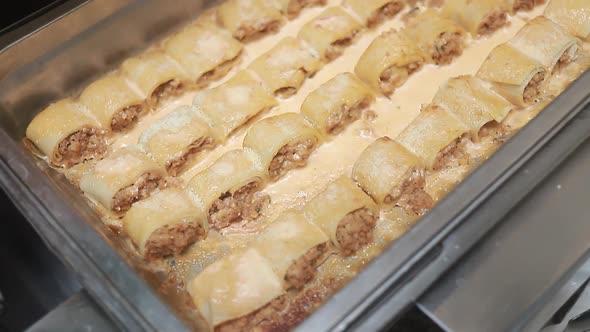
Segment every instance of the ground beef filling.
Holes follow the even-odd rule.
[[[527,104],[533,103],[541,93],[541,83],[544,81],[545,75],[544,71],[539,73],[535,74],[524,90],[523,97],[524,102]]]
[[[301,289],[306,283],[312,279],[328,248],[326,242],[310,249],[306,253],[291,264],[287,270],[284,278],[288,285],[288,288]]]
[[[132,125],[137,122],[139,116],[143,111],[143,105],[132,105],[120,110],[114,114],[111,120],[111,129],[115,132],[123,131],[128,128]]]
[[[227,227],[231,224],[245,220],[249,221],[258,218],[264,205],[269,202],[269,196],[265,195],[255,195],[260,185],[258,182],[250,182],[232,194],[227,192],[218,198],[211,206],[209,212],[209,220],[213,228],[220,229]]]
[[[442,65],[451,63],[454,58],[460,56],[463,50],[463,36],[459,33],[444,32],[436,40],[432,50],[431,55],[435,64]]]
[[[352,42],[358,31],[354,31],[351,33],[351,37],[338,40],[334,42],[329,46],[325,52],[324,56],[326,61],[330,61],[338,57],[343,53],[345,48],[349,46]]]
[[[152,94],[151,99],[151,105],[157,105],[164,100],[171,97],[179,95],[183,88],[184,88],[184,84],[178,80],[174,79],[162,84],[156,88]]]
[[[349,108],[347,105],[342,105],[339,111],[331,113],[327,121],[327,132],[332,135],[337,134],[341,132],[345,129],[347,125],[359,119],[361,116],[362,111],[368,107],[370,103],[370,99],[365,99]]]
[[[367,23],[368,27],[372,27],[382,22],[387,18],[393,17],[397,14],[404,8],[404,3],[401,1],[395,0],[391,1],[377,10],[368,18]]]
[[[482,138],[489,137],[499,140],[505,137],[510,134],[509,128],[504,124],[493,120],[487,123],[481,127],[478,133],[478,137]]]
[[[288,5],[287,11],[288,17],[292,18],[296,16],[300,13],[303,8],[318,5],[324,5],[326,4],[326,0],[291,0]]]
[[[485,35],[490,34],[494,32],[504,26],[507,22],[507,16],[506,12],[502,11],[498,11],[490,14],[483,20],[479,27],[477,31],[478,35]]]
[[[120,190],[113,198],[113,212],[124,212],[130,209],[133,203],[148,198],[153,191],[161,185],[162,179],[160,175],[147,172],[140,177],[131,185]]]
[[[290,170],[299,167],[305,166],[317,143],[317,139],[315,138],[308,138],[283,146],[278,152],[271,162],[268,170],[271,178],[275,180],[285,174]]]
[[[227,74],[233,67],[234,63],[236,63],[239,57],[239,55],[234,58],[230,60],[224,62],[219,65],[213,69],[202,74],[197,80],[196,84],[200,87],[205,87],[212,81],[219,79]]]
[[[214,331],[217,332],[235,332],[256,331],[260,324],[265,321],[280,321],[280,312],[284,311],[287,306],[287,302],[284,296],[276,298],[263,307],[247,315],[224,323],[216,327]]]
[[[377,218],[372,211],[366,208],[361,208],[346,215],[340,222],[336,231],[336,238],[339,244],[342,256],[350,256],[360,248],[372,241],[373,237],[372,231],[376,224]]]
[[[533,9],[537,4],[541,4],[544,3],[544,0],[516,0],[513,5],[513,10],[514,12],[521,11],[529,11]]]
[[[393,203],[398,206],[417,215],[422,215],[429,211],[434,205],[434,201],[430,195],[424,190],[426,184],[425,179],[425,170],[414,170],[409,178],[404,181],[402,185],[392,191],[392,193],[385,198],[385,203],[389,204]]]
[[[147,261],[151,261],[179,254],[186,248],[198,240],[204,237],[205,233],[204,229],[196,222],[183,222],[183,223],[171,225],[166,225],[161,227],[151,234],[145,245],[145,251],[144,256]]]
[[[465,147],[469,139],[466,135],[465,135],[456,139],[439,152],[436,158],[433,166],[433,170],[437,171],[441,170],[445,168],[455,167],[469,164],[469,155],[466,151]]]
[[[266,33],[273,33],[278,31],[281,25],[279,21],[275,20],[271,21],[264,21],[262,20],[257,22],[250,22],[243,25],[234,33],[234,37],[239,40],[243,40],[253,38],[258,35]]]
[[[55,158],[58,162],[68,167],[78,164],[87,160],[97,159],[103,156],[107,149],[107,145],[102,134],[96,128],[83,128],[66,137],[58,146],[57,152]]]
[[[407,80],[408,76],[415,72],[421,67],[421,63],[417,62],[413,62],[408,64],[404,67],[399,67],[393,66],[387,69],[381,74],[380,79],[380,88],[384,94],[388,95],[394,92],[396,88],[403,84]]]
[[[558,61],[555,67],[557,71],[566,66],[570,63],[576,58],[577,55],[576,44],[569,49],[564,52]]]
[[[205,138],[200,138],[192,143],[189,147],[186,153],[166,163],[166,168],[169,174],[173,176],[177,176],[183,171],[186,166],[189,159],[194,156],[201,151],[205,149],[211,148],[214,144],[214,139],[210,137],[203,137]]]

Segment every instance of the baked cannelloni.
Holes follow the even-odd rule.
[[[213,147],[215,140],[210,129],[206,124],[191,107],[184,106],[171,112],[151,125],[143,132],[138,141],[143,150],[167,170],[170,175],[176,176],[182,172],[193,157],[200,152],[206,149]]]
[[[106,158],[100,161],[91,169],[81,177],[80,184],[80,189],[88,196],[101,205],[107,210],[118,214],[125,212],[130,209],[133,204],[138,201],[149,197],[153,191],[157,189],[163,182],[165,175],[164,170],[145,154],[134,148],[123,148],[114,152]]]
[[[266,91],[261,82],[257,81],[249,71],[241,71],[228,81],[221,85],[212,89],[204,90],[198,92],[193,101],[193,106],[207,121],[209,125],[214,131],[219,141],[223,141],[235,130],[244,124],[251,118],[276,106],[277,102],[273,96]]]
[[[386,95],[392,94],[396,88],[405,83],[409,75],[421,68],[424,63],[429,57],[425,52],[421,50],[412,38],[402,31],[391,30],[383,33],[375,39],[361,56],[355,68],[356,75],[374,89],[381,92]]]
[[[458,118],[445,109],[433,104],[424,107],[418,116],[399,134],[395,140],[415,155],[419,157],[427,168],[438,170],[451,165],[460,164],[465,164],[469,161],[468,156],[463,149],[462,144],[462,136],[470,130],[466,125],[460,122]]]
[[[102,125],[88,114],[88,110],[82,105],[70,99],[64,99],[48,106],[31,121],[26,131],[26,136],[41,152],[47,156],[52,164],[59,166],[69,167],[91,159],[101,158],[107,150],[107,146]]]
[[[291,96],[297,92],[306,78],[311,76],[317,72],[321,67],[321,62],[319,56],[300,41],[291,37],[286,37],[268,52],[262,55],[253,62],[249,68],[253,70],[262,80],[271,91],[278,96],[285,97]]]
[[[327,256],[329,237],[317,226],[306,219],[302,212],[291,210],[284,212],[258,236],[252,246],[263,256],[268,259],[275,272],[283,281],[284,289],[300,289],[313,278],[317,268]]]
[[[551,0],[545,10],[545,16],[566,29],[571,34],[580,38],[587,40],[590,38],[590,3],[586,0]]]
[[[293,113],[286,113],[280,115],[264,119],[253,125],[246,135],[243,142],[243,147],[253,151],[259,156],[261,163],[271,180],[276,180],[292,169],[305,166],[309,157],[319,144],[319,132],[307,123],[301,115]]]
[[[544,81],[547,75],[547,71],[542,64],[527,56],[508,44],[501,44],[494,49],[486,59],[478,71],[477,76],[482,79],[492,83],[494,89],[500,94],[514,104],[523,107],[534,103],[536,99],[539,95]]]
[[[373,200],[366,194],[348,177],[341,177],[327,186],[322,192],[306,204],[303,210],[307,218],[327,234],[343,256],[351,255],[363,246],[371,242],[373,238],[373,230],[379,217],[379,209]]]
[[[443,16],[437,11],[429,9],[413,18],[407,25],[406,31],[411,38],[416,41],[419,47],[430,56],[431,61],[438,65],[448,64],[455,58],[461,55],[465,46],[465,32],[462,27],[453,21]]]
[[[351,44],[357,34],[362,28],[361,24],[340,7],[332,7],[327,9],[317,17],[306,24],[299,32],[298,38],[306,42],[321,56],[322,60],[328,62],[336,58],[342,54],[345,48]]]
[[[301,114],[317,128],[321,130],[325,135],[335,135],[345,129],[347,125],[359,119],[363,110],[367,109],[375,99],[373,92],[362,82],[351,73],[341,73],[322,85],[317,89],[308,95],[301,107]]]
[[[550,20],[540,15],[528,22],[508,43],[511,46],[544,66],[549,72],[556,68],[566,65],[576,59],[580,50],[580,46],[577,38],[567,33],[562,27]]]
[[[280,11],[272,1],[264,0],[229,0],[224,2],[219,6],[217,11],[218,19],[222,26],[229,30],[236,39],[241,40],[252,38],[263,33],[276,32],[284,22]]]
[[[289,17],[292,18],[296,16],[300,13],[303,8],[307,7],[325,5],[328,0],[273,0],[278,7],[281,11],[283,13]]]
[[[425,172],[423,162],[416,156],[401,145],[388,137],[381,137],[367,147],[358,158],[353,167],[352,176],[356,183],[379,204],[399,206],[416,215],[422,215],[434,205],[433,199],[424,191],[425,183]]]
[[[504,1],[492,0],[480,0],[476,1],[468,0],[446,0],[442,11],[443,15],[462,25],[465,29],[473,35],[485,35],[493,32],[504,26],[508,23],[507,14],[509,10],[507,5]]]
[[[344,0],[343,4],[349,7],[361,18],[368,27],[372,27],[380,23],[386,19],[393,17],[403,9],[406,1],[400,0]]]
[[[209,167],[191,179],[188,186],[194,201],[198,202],[207,215],[211,227],[217,229],[225,228],[231,224],[245,220],[249,221],[258,218],[262,208],[268,201],[268,196],[256,194],[262,188],[264,171],[257,156],[249,150],[232,150],[223,155]]]
[[[168,55],[160,51],[153,50],[136,57],[126,60],[121,66],[122,73],[130,80],[135,83],[144,95],[148,97],[148,102],[151,107],[155,107],[162,101],[170,97],[176,96],[180,94],[186,86],[192,83],[190,76],[175,60]]]
[[[179,254],[185,249],[196,241],[205,237],[207,229],[207,220],[204,212],[195,206],[186,192],[179,188],[169,188],[155,193],[148,198],[133,205],[123,219],[124,230],[131,239],[141,254],[147,261],[151,261]]]
[[[199,86],[203,87],[212,81],[220,78],[227,74],[232,67],[237,61],[242,51],[242,44],[235,40],[227,31],[211,26],[197,25],[193,25],[178,33],[167,40],[164,45],[165,51],[181,64],[186,71],[190,74],[194,82]]]
[[[79,101],[86,106],[91,113],[99,120],[103,128],[118,132],[131,128],[147,110],[147,108],[144,102],[145,98],[133,87],[129,83],[126,78],[117,74],[113,74],[104,77],[90,84],[80,95]]]

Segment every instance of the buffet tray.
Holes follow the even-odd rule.
[[[23,143],[24,131],[31,120],[44,105],[76,92],[92,80],[115,67],[124,59],[142,50],[198,14],[208,1],[181,0],[171,3],[154,0],[111,0],[93,1],[71,0],[31,22],[0,37],[0,147],[0,184],[47,243],[80,277],[81,282],[95,300],[122,329],[135,330],[180,331],[201,326],[192,324],[182,303],[162,290],[160,277],[144,268],[137,256],[125,249],[125,243],[105,226],[97,214],[65,177],[31,155]],[[525,185],[520,191],[502,192],[504,185],[512,181],[524,164],[531,159],[583,110],[590,100],[590,73],[586,73],[467,179],[417,224],[299,327],[303,331],[314,331],[382,328],[400,313],[489,230],[494,226],[508,209],[527,193]],[[578,135],[564,146],[551,162],[536,174],[529,174],[529,186],[540,180],[582,141],[590,135],[590,129],[576,131]],[[477,230],[463,236],[465,244],[457,248],[446,240],[461,229],[477,211],[485,211],[492,218],[485,218]],[[493,195],[505,197],[501,205],[489,205],[489,200]]]

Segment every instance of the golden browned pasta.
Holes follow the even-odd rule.
[[[204,120],[200,118],[195,110],[190,107],[184,106],[171,112],[148,127],[141,135],[138,142],[142,149],[146,152],[157,162],[167,170],[170,175],[176,176],[184,170],[190,162],[193,157],[203,150],[213,147],[215,140],[210,129],[207,125]]]
[[[101,205],[107,210],[117,213],[121,213],[127,211],[136,202],[146,198],[161,185],[165,177],[165,171],[145,154],[134,148],[123,148],[113,153],[106,158],[98,162],[93,168],[83,175],[80,181],[80,189],[89,197]]]
[[[300,31],[298,37],[309,44],[321,57],[326,62],[333,60],[342,54],[345,48],[353,42],[354,38],[361,29],[362,25],[345,11],[339,7],[332,7],[327,9],[317,17],[306,24]]]
[[[258,218],[261,210],[268,201],[268,197],[256,193],[263,187],[264,171],[257,156],[249,150],[233,150],[226,153],[212,165],[191,179],[187,187],[195,200],[206,213],[211,227],[216,229],[220,229],[244,220],[249,221]]]
[[[474,35],[484,35],[489,34],[497,30],[507,24],[508,5],[504,1],[490,0],[480,0],[476,1],[466,0],[447,0],[442,11],[443,15],[462,25],[467,31]]]
[[[399,32],[394,30],[391,30],[383,33],[374,40],[360,58],[355,68],[356,75],[374,89],[381,92],[386,95],[390,95],[398,87],[405,83],[409,75],[421,68],[424,63],[428,58],[427,54],[419,48],[417,44],[403,31]]]
[[[391,18],[401,11],[404,7],[405,3],[403,0],[344,0],[344,4],[353,10],[364,22],[367,26],[372,27],[378,24],[387,18]]]
[[[583,0],[551,0],[545,10],[545,16],[565,28],[570,34],[586,40],[590,38],[590,2]]]
[[[104,136],[104,131],[100,123],[87,114],[87,108],[71,99],[64,99],[49,106],[36,116],[27,127],[26,136],[40,151],[48,157],[50,162],[55,165],[69,167],[85,161],[102,157],[108,148]]]
[[[338,133],[345,129],[347,125],[360,118],[362,111],[368,108],[375,98],[373,92],[362,82],[351,73],[342,73],[322,85],[317,89],[308,95],[301,107],[301,114],[305,116],[315,127],[319,129],[326,135],[333,135]]]
[[[257,74],[271,91],[278,96],[285,97],[291,96],[297,92],[306,78],[311,76],[317,72],[321,66],[321,62],[319,57],[314,51],[303,44],[300,40],[290,37],[286,37],[275,46],[271,50],[257,58],[249,67]]]
[[[195,206],[186,192],[178,188],[169,188],[153,194],[148,198],[133,205],[123,219],[124,230],[131,239],[141,254],[146,260],[151,261],[179,254],[189,246],[205,236],[207,229],[207,220],[204,212]]]
[[[373,200],[366,194],[348,177],[341,177],[327,186],[325,190],[308,202],[303,209],[307,218],[318,226],[323,232],[327,234],[343,256],[349,256],[365,245],[371,242],[373,238],[372,233],[379,216],[379,210]]]
[[[241,40],[248,39],[263,33],[275,32],[279,29],[283,22],[280,11],[272,1],[264,0],[227,0],[219,6],[217,14],[220,22],[223,26],[231,32],[236,39]]]
[[[238,59],[242,51],[242,45],[237,41],[226,31],[213,26],[197,25],[192,25],[168,39],[164,45],[166,52],[182,65],[185,70],[189,73],[198,86],[205,86],[212,81],[220,78],[229,72]]]
[[[287,113],[264,119],[255,124],[248,132],[245,137],[243,143],[243,147],[254,151],[260,158],[263,168],[268,172],[268,176],[273,180],[276,180],[292,169],[305,166],[309,157],[319,144],[319,132],[307,123],[301,115],[293,113]]]

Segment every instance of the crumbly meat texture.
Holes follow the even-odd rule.
[[[385,199],[385,204],[394,204],[416,215],[422,215],[429,211],[434,205],[434,201],[430,195],[424,190],[426,184],[425,177],[425,169],[415,169],[411,174],[402,184],[394,189]]]
[[[218,326],[213,330],[216,332],[234,332],[257,331],[271,331],[261,326],[261,323],[276,320],[276,321],[280,320],[280,313],[285,310],[287,304],[285,296],[280,296],[261,308],[247,315],[224,323]]]
[[[404,7],[404,3],[398,0],[394,0],[389,2],[374,12],[367,20],[367,24],[369,27],[373,27],[384,21],[385,19],[393,17],[401,11]]]
[[[200,138],[191,144],[186,152],[180,156],[166,163],[166,168],[169,174],[173,176],[178,176],[185,168],[189,159],[193,157],[203,150],[208,149],[214,146],[215,142],[213,138],[209,137],[203,137],[205,138]]]
[[[317,139],[313,138],[306,138],[290,144],[283,146],[278,152],[271,162],[268,170],[271,177],[274,181],[292,169],[307,165],[307,161],[317,144]]]
[[[235,38],[241,41],[249,39],[253,39],[257,36],[267,33],[274,33],[278,31],[281,25],[281,22],[277,20],[266,20],[262,19],[255,22],[247,22],[242,25],[234,34]]]
[[[301,288],[314,277],[317,268],[322,261],[322,259],[328,248],[326,242],[310,249],[302,256],[292,263],[286,271],[285,280],[290,288],[300,289]]]
[[[444,168],[455,167],[468,164],[470,159],[469,155],[466,151],[465,147],[469,139],[467,135],[463,135],[452,142],[440,151],[439,152],[434,163],[433,168],[434,171],[438,171],[444,169]]]
[[[118,111],[114,114],[111,120],[111,129],[115,132],[119,132],[128,129],[138,121],[139,117],[143,111],[143,105],[132,105]]]
[[[528,11],[532,10],[536,6],[544,3],[546,1],[542,0],[516,0],[513,5],[513,10],[514,12],[521,11]]]
[[[340,222],[336,231],[336,236],[340,249],[340,253],[344,256],[349,256],[351,255],[363,246],[371,242],[373,238],[373,234],[372,232],[377,222],[377,218],[371,210],[366,208],[361,208],[346,215]]]
[[[571,52],[570,54],[570,49],[567,49],[562,55],[558,61],[555,67],[555,70],[558,71],[560,70],[569,64],[576,59],[576,55],[572,56]],[[575,45],[571,47],[576,47]]]
[[[442,65],[451,63],[453,59],[461,55],[463,51],[463,36],[459,33],[444,32],[438,37],[433,46],[433,50],[431,52],[431,56],[435,64]]]
[[[325,0],[291,0],[288,5],[287,12],[287,14],[289,18],[293,18],[299,14],[303,8],[314,6],[321,6],[325,5],[327,1]]]
[[[154,174],[150,172],[146,172],[133,183],[127,187],[120,190],[113,198],[113,211],[119,213],[125,212],[130,209],[133,203],[148,198],[154,190],[158,188],[162,184],[163,180],[159,174]]]
[[[545,79],[545,75],[544,71],[539,73],[535,74],[524,90],[523,97],[524,102],[527,104],[533,103],[541,93],[541,89],[542,83]]]
[[[219,79],[226,75],[233,67],[238,61],[240,55],[237,55],[236,57],[230,60],[224,62],[219,65],[213,69],[201,75],[197,80],[196,85],[203,88],[208,86],[211,82]]]
[[[219,229],[225,228],[234,223],[244,220],[250,221],[259,217],[262,209],[269,201],[269,196],[265,195],[255,195],[261,184],[253,181],[244,186],[236,191],[233,195],[229,192],[227,192],[218,198],[211,206],[209,212],[209,220],[212,228]]]
[[[145,251],[144,256],[147,261],[153,261],[171,256],[177,255],[189,246],[198,240],[203,238],[205,234],[205,230],[196,222],[184,222],[179,224],[167,225],[161,227],[151,234],[145,246]]]
[[[357,120],[361,117],[362,111],[369,107],[371,99],[367,98],[349,108],[347,105],[342,105],[339,111],[331,113],[327,121],[327,125],[326,129],[329,134],[333,135],[337,134],[341,132],[351,123]]]
[[[495,11],[487,16],[481,23],[477,31],[478,35],[487,35],[492,33],[507,24],[507,13],[504,11]]]
[[[341,39],[334,42],[329,46],[325,52],[324,57],[326,61],[331,61],[340,56],[344,51],[344,49],[350,45],[359,31],[353,31],[350,37]]]
[[[395,75],[395,71],[396,67],[390,67],[381,74],[379,83],[381,90],[385,95],[389,95],[394,92],[396,88],[403,84],[406,79],[405,77],[400,77],[397,75]],[[404,67],[408,75],[410,75],[415,72],[421,68],[421,64],[417,62],[413,62],[408,64]]]
[[[155,89],[150,98],[150,105],[155,106],[161,102],[171,97],[177,96],[181,93],[184,88],[184,83],[176,79],[174,79],[162,84]]]
[[[85,161],[95,159],[100,159],[106,153],[107,145],[103,135],[100,131],[94,128],[85,127],[71,134],[59,143],[55,157],[56,161],[66,167],[70,167]]]

